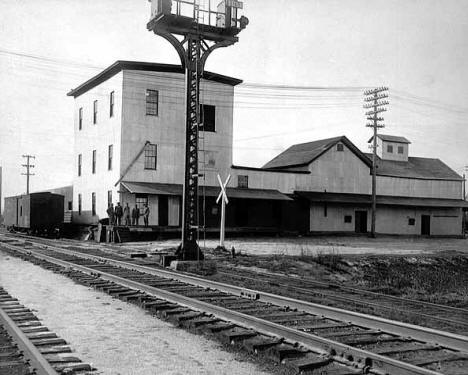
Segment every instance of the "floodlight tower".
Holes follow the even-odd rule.
[[[200,106],[199,102],[200,82],[208,56],[216,49],[232,45],[238,41],[237,35],[248,25],[248,18],[239,15],[239,10],[243,8],[242,1],[224,0],[219,3],[216,10],[211,8],[211,0],[149,0],[151,4],[151,19],[147,26],[149,30],[169,41],[176,50],[180,58],[182,67],[185,71],[186,83],[186,133],[185,156],[185,174],[183,194],[182,249],[180,256],[181,260],[199,260],[202,256],[197,243],[199,226],[198,213],[198,180],[200,176],[198,172],[198,135],[200,123]]]

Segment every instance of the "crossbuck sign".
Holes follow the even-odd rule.
[[[217,177],[221,190],[215,203],[219,203],[221,200],[221,210],[220,233],[220,247],[224,248],[225,230],[225,210],[226,206],[229,202],[226,191],[226,188],[231,178],[231,174],[230,176],[229,174],[224,183],[223,183],[219,174],[218,173]]]

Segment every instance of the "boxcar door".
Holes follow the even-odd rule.
[[[16,227],[20,226],[19,225],[19,200],[20,199],[16,198]]]

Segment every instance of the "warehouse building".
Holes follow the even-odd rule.
[[[463,199],[464,179],[438,159],[408,157],[410,142],[402,137],[379,135],[377,142],[377,209],[376,232],[389,234],[457,236],[462,234],[462,213],[467,204]],[[309,201],[310,214],[309,231],[313,233],[332,232],[347,233],[351,232],[365,233],[370,229],[372,177],[371,179],[372,154],[362,153],[347,137],[344,136],[302,144],[294,145],[266,164],[263,168],[311,172],[308,182],[297,182],[294,194]]]
[[[90,224],[107,217],[106,212],[109,203],[136,206],[141,210],[146,203],[150,209],[150,227],[168,230],[180,229],[185,150],[185,87],[184,72],[179,65],[118,61],[113,65],[69,93],[75,100],[75,176],[73,184],[73,222]],[[324,233],[366,233],[370,227],[371,187],[371,155],[363,153],[345,136],[294,145],[260,168],[233,166],[233,111],[234,89],[242,81],[206,71],[201,84],[200,170],[204,176],[199,180],[202,211],[200,221],[209,229],[219,226],[219,208],[215,201],[219,191],[216,174],[224,177],[231,173],[232,179],[227,192],[230,199],[226,225],[228,231]],[[404,138],[379,135],[377,180],[378,210],[376,230],[381,233],[413,235],[458,235],[462,234],[463,187],[464,179],[438,159],[409,157],[410,142]]]

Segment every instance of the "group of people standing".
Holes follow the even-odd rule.
[[[113,203],[110,204],[107,210],[110,225],[115,225],[122,226],[122,217],[125,221],[125,226],[139,226],[140,210],[136,205],[131,209],[128,203],[126,203],[125,207],[121,207],[120,202],[118,202],[114,209]],[[145,204],[143,211],[144,226],[148,226],[150,210],[147,204]]]

